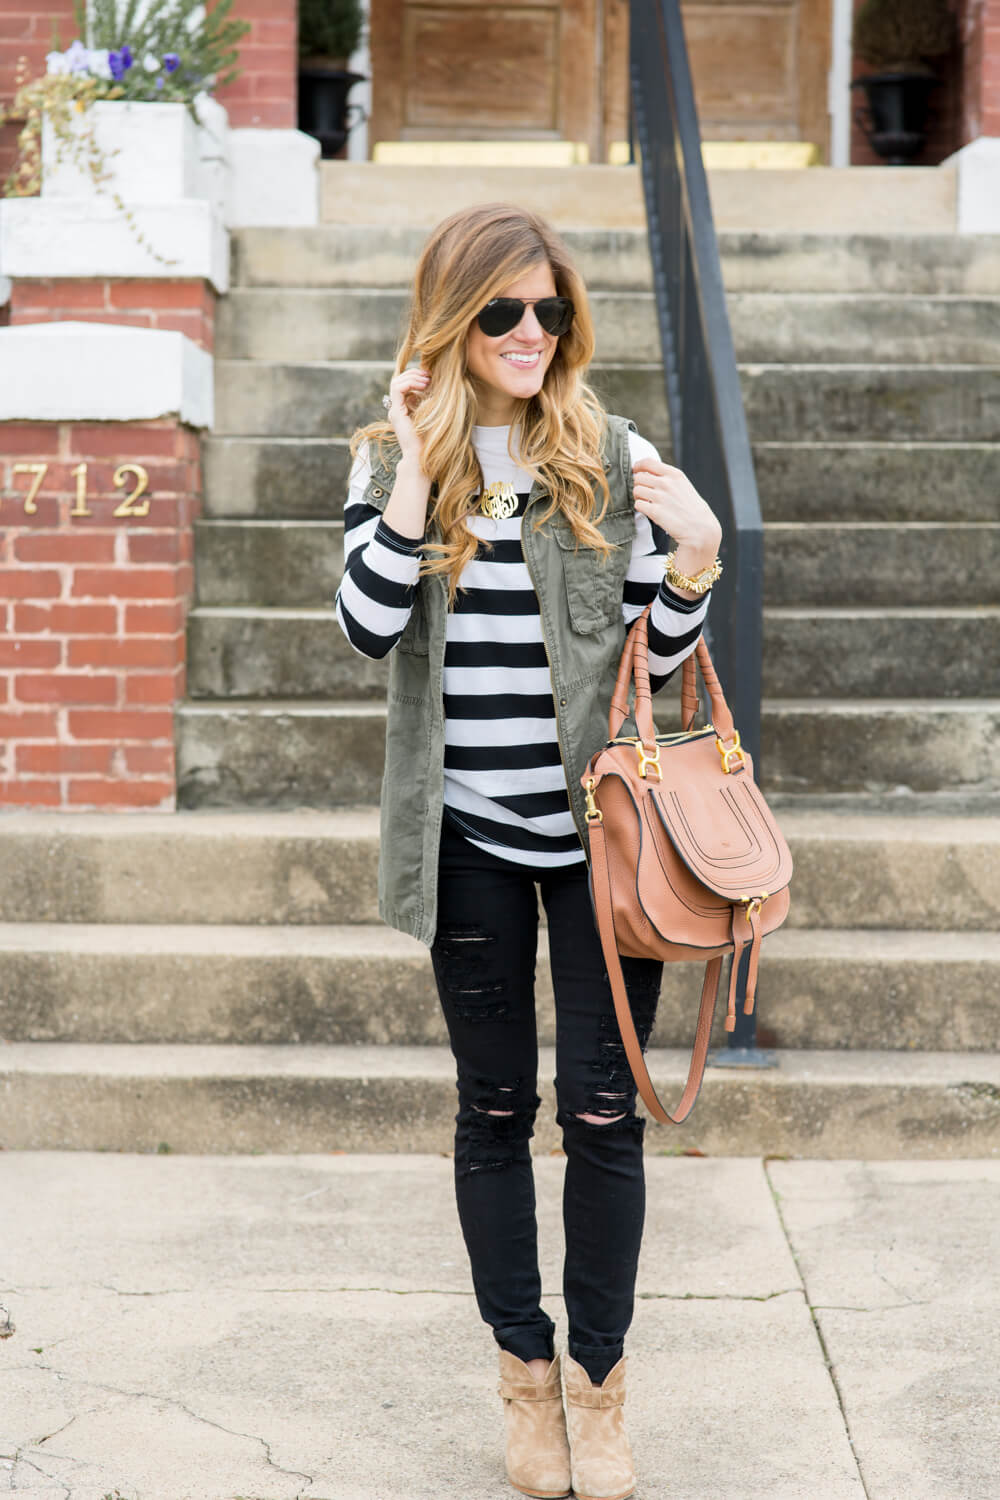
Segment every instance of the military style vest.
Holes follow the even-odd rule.
[[[546,504],[546,489],[536,481],[531,490],[522,521],[522,552],[539,601],[542,631],[550,666],[559,744],[572,812],[585,851],[587,847],[583,792],[578,781],[591,754],[606,742],[608,709],[625,637],[621,600],[635,532],[631,461],[627,433],[635,424],[610,415],[602,457],[611,499],[599,528],[613,549],[607,558],[577,542],[568,524],[556,513],[537,530],[534,523]],[[419,578],[411,617],[390,658],[385,764],[381,798],[379,908],[383,921],[430,946],[436,934],[438,857],[443,811],[445,728],[442,691],[448,597],[446,576],[433,574]],[[372,447],[373,472],[363,499],[383,511],[392,490],[396,460],[383,461]]]

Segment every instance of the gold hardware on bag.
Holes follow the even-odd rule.
[[[603,814],[596,804],[593,794],[596,780],[592,777],[588,781],[586,787],[586,809],[585,818],[586,822],[603,822]]]
[[[766,891],[762,891],[758,897],[751,897],[748,895],[743,895],[739,898],[740,902],[746,906],[746,916],[749,923],[752,914],[759,915],[762,909],[763,904],[768,900],[770,894]]]
[[[734,768],[730,763],[730,758],[735,756],[739,770],[745,769],[745,754],[742,750],[739,732],[733,729],[733,742],[731,746],[726,747],[720,736],[716,735],[716,744],[721,758],[723,771],[727,774],[732,774]]]
[[[662,780],[662,772],[659,751],[659,744],[654,741],[654,751],[652,755],[647,754],[644,744],[640,740],[635,744],[638,757],[638,771],[640,778],[647,779],[646,766],[655,766],[657,774],[657,780]]]

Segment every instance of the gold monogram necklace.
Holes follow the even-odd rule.
[[[508,482],[499,482],[491,485],[481,494],[479,507],[482,514],[497,520],[507,519],[514,515],[518,506],[518,498],[514,487]]]

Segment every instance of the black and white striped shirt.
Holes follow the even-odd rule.
[[[507,481],[518,494],[518,512],[503,521],[473,513],[466,522],[473,534],[493,544],[466,564],[454,608],[448,612],[443,683],[445,722],[444,803],[449,821],[477,846],[514,862],[539,866],[568,865],[585,857],[570,809],[567,785],[559,751],[552,687],[537,600],[521,549],[521,520],[532,478],[508,456],[509,427],[474,427],[473,442],[487,485]],[[345,512],[345,572],[335,601],[338,619],[351,645],[366,657],[383,658],[397,643],[408,621],[418,576],[422,542],[401,537],[363,497],[371,472],[363,452],[354,465]],[[691,602],[674,593],[663,580],[663,565],[648,519],[636,512],[636,532],[624,586],[623,619],[629,626],[652,599],[649,627],[649,664],[653,691],[662,686],[696,646],[707,611],[708,595]],[[630,432],[630,461],[658,456],[650,443]]]

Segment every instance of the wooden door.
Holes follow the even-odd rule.
[[[825,162],[830,157],[827,78],[831,62],[832,0],[682,0],[682,14],[702,135],[705,140],[795,140],[815,142]],[[604,0],[603,147],[627,138],[627,71],[629,0]]]
[[[594,160],[602,145],[598,49],[597,0],[398,0],[372,0],[371,31],[373,98],[369,137],[372,144],[381,140],[516,139],[585,141]]]
[[[368,140],[527,139],[585,141],[592,161],[605,161],[610,144],[627,139],[628,0],[372,0],[371,25],[373,104]],[[806,140],[818,143],[824,161],[828,157],[827,75],[830,64],[831,0],[684,0],[682,11],[703,137],[708,140]]]

